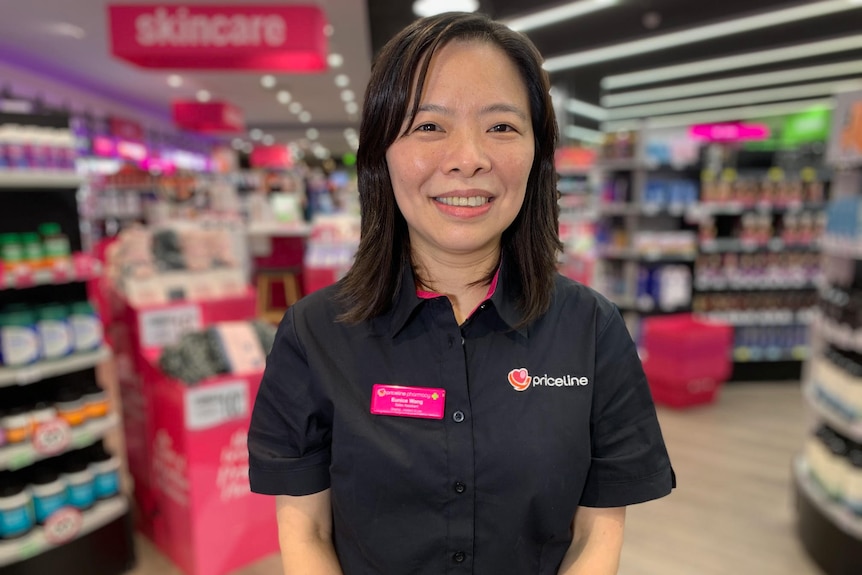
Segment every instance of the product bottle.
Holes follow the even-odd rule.
[[[40,344],[36,327],[35,315],[25,308],[18,306],[9,306],[0,316],[0,365],[12,367],[26,365],[36,362],[40,357]]]
[[[67,236],[62,233],[60,225],[53,222],[47,222],[42,224],[37,228],[42,237],[45,259],[49,265],[54,265],[68,262],[71,254],[70,244]]]
[[[117,495],[120,490],[120,480],[119,476],[120,462],[119,458],[108,453],[100,442],[90,448],[88,454],[90,461],[89,467],[93,474],[94,478],[94,493],[97,500],[105,499]]]
[[[86,352],[98,349],[103,344],[103,329],[101,321],[90,303],[86,301],[73,303],[70,307],[69,322],[72,328],[74,343],[74,348],[76,352]]]
[[[107,416],[110,410],[109,400],[107,392],[100,387],[94,380],[84,387],[82,391],[87,419],[98,419]]]
[[[29,411],[24,407],[19,405],[6,409],[0,421],[0,428],[4,436],[5,443],[10,444],[19,444],[30,438],[32,434],[32,425]]]
[[[2,260],[3,267],[8,271],[13,271],[18,269],[23,265],[24,259],[24,247],[21,241],[20,235],[15,233],[7,233],[0,235],[0,260]]]
[[[88,465],[87,461],[83,459],[81,454],[77,453],[73,453],[66,457],[63,479],[66,481],[67,495],[67,500],[70,505],[80,510],[85,510],[90,508],[94,505],[95,499],[95,487],[93,474]]]
[[[43,265],[44,254],[41,241],[38,233],[32,232],[21,233],[22,259],[31,269],[37,269]]]
[[[71,427],[76,427],[82,425],[86,420],[87,416],[85,403],[81,392],[74,388],[70,387],[64,387],[57,392],[54,406],[57,411],[58,417],[66,422]]]
[[[51,515],[66,505],[68,500],[67,487],[58,470],[51,463],[43,463],[34,466],[30,482],[30,490],[32,495],[35,519],[38,524],[44,524]]]
[[[14,539],[25,535],[31,531],[36,523],[33,513],[31,497],[22,480],[20,474],[4,471],[0,475],[0,540]]]
[[[37,327],[41,342],[42,359],[49,360],[65,357],[75,351],[72,329],[69,325],[66,306],[58,303],[51,303],[37,308]]]

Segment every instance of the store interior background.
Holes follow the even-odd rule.
[[[270,327],[297,298],[337,280],[349,266],[358,240],[358,204],[354,166],[363,94],[373,55],[425,5],[438,8],[448,2],[389,0],[310,0],[304,3],[255,2],[256,7],[314,5],[325,15],[325,68],[317,72],[140,67],[112,56],[108,7],[141,3],[93,0],[5,0],[0,7],[0,344],[23,331],[45,339],[50,325],[68,326],[69,344],[25,357],[0,356],[0,575],[36,573],[238,575],[279,573],[272,500],[247,494],[244,436]],[[561,272],[598,289],[619,306],[641,350],[680,486],[669,498],[629,509],[621,575],[857,575],[862,572],[862,182],[862,3],[858,0],[693,2],[686,0],[477,0],[473,7],[526,32],[546,58],[560,129]],[[235,106],[243,126],[213,131],[179,125],[172,108],[179,101]],[[254,340],[258,354],[230,354],[218,367],[188,359],[214,338]],[[76,341],[75,328],[98,315],[103,337]],[[167,7],[244,6],[238,1],[204,0],[159,4]],[[62,503],[39,519],[46,492]],[[549,14],[549,24],[531,18]]]

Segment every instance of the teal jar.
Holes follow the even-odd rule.
[[[34,363],[40,359],[40,343],[37,330],[35,314],[31,310],[15,308],[7,310],[0,314],[0,365],[11,367],[27,365]]]
[[[36,309],[37,321],[37,328],[40,340],[42,359],[49,360],[62,358],[74,352],[75,348],[72,328],[69,321],[67,306],[55,303],[42,306]]]

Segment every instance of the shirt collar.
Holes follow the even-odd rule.
[[[400,286],[395,296],[392,308],[388,314],[389,318],[389,334],[394,338],[406,325],[414,315],[417,308],[428,299],[417,294],[412,266],[408,263],[403,266],[401,276]],[[517,308],[517,302],[518,284],[512,280],[511,274],[506,272],[511,267],[501,263],[497,278],[496,286],[489,300],[494,306],[499,316],[509,327],[525,337],[529,334],[526,327],[515,328],[521,320],[522,314]]]

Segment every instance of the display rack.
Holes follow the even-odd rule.
[[[96,366],[111,357],[111,350],[94,339],[95,347],[79,345],[80,340],[61,353],[48,350],[45,332],[24,325],[38,335],[38,353],[32,360],[4,356],[5,365],[0,366],[0,410],[4,418],[5,441],[0,446],[0,473],[5,484],[25,485],[37,481],[41,470],[54,475],[53,485],[63,485],[58,494],[66,493],[62,505],[40,518],[37,513],[17,536],[0,539],[0,575],[26,575],[34,573],[64,573],[72,575],[118,575],[132,568],[134,557],[130,512],[126,498],[117,488],[94,498],[94,487],[73,490],[71,474],[81,468],[75,481],[94,482],[92,448],[119,425],[119,417],[110,410],[106,389],[97,386]],[[26,234],[45,222],[54,222],[74,256],[49,256],[47,243],[44,262],[8,260],[11,251],[4,251],[4,272],[0,278],[0,309],[39,309],[50,302],[59,311],[88,301],[87,284],[101,271],[92,259],[82,254],[76,195],[81,179],[72,173],[32,168],[0,172],[0,193],[3,209],[0,213],[0,233]],[[24,115],[0,114],[0,122],[60,129],[68,126],[68,117],[62,114]],[[84,401],[81,395],[62,395],[70,389],[88,389],[97,399]],[[120,484],[117,468],[107,480]],[[19,419],[26,421],[21,428],[7,422]],[[31,498],[26,505],[35,507],[35,495]],[[32,484],[21,493],[33,493]],[[90,500],[80,499],[89,493]]]
[[[862,410],[854,398],[862,392],[862,323],[859,316],[862,309],[856,301],[862,288],[862,150],[854,147],[850,143],[858,140],[860,126],[845,125],[849,107],[862,103],[862,92],[838,95],[829,150],[830,162],[836,166],[831,203],[827,208],[826,232],[821,241],[823,277],[819,285],[818,312],[813,316],[812,353],[805,370],[803,397],[815,423],[803,451],[794,461],[793,474],[797,506],[797,528],[800,539],[807,552],[827,575],[853,575],[862,572],[862,509],[857,492],[862,482]],[[856,140],[851,137],[855,128]]]

